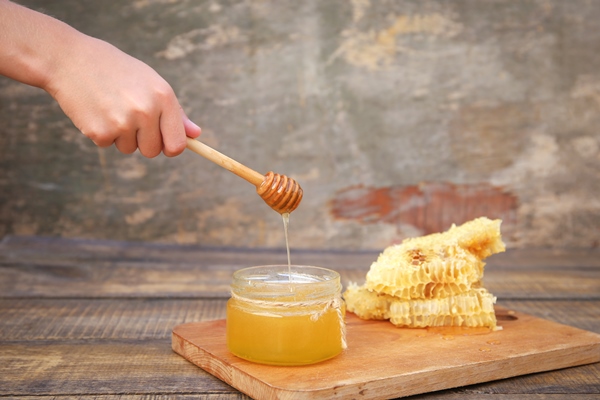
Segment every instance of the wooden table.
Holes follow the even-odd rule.
[[[286,262],[285,251],[214,249],[185,246],[29,237],[5,237],[0,243],[0,396],[37,399],[51,398],[138,399],[169,398],[176,399],[244,399],[249,398],[183,359],[171,350],[171,329],[181,323],[224,318],[231,272],[242,267]],[[498,305],[587,330],[600,333],[600,250],[514,250],[490,257],[485,274],[485,286],[499,298]],[[530,375],[417,396],[416,398],[471,399],[557,399],[561,398],[590,399],[600,397],[600,363]],[[335,252],[292,250],[293,263],[325,266],[341,272],[343,282],[354,281],[362,282],[370,264],[378,254],[371,252]]]

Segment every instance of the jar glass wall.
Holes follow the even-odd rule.
[[[272,265],[247,268],[235,272],[231,286],[232,296],[227,305],[227,345],[230,351],[237,356],[254,362],[279,365],[304,365],[318,362],[337,356],[345,347],[344,303],[341,297],[341,286],[339,273],[328,269],[309,266],[292,266],[290,271],[287,265]]]

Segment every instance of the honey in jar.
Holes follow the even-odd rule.
[[[341,295],[341,286],[339,274],[329,269],[307,266],[272,265],[246,268],[234,272],[231,288],[232,296],[227,305],[227,347],[234,355],[253,362],[277,365],[305,365],[319,362],[337,356],[346,347],[344,318],[345,308]]]

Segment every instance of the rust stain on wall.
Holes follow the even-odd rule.
[[[338,191],[330,203],[330,211],[335,219],[354,220],[364,224],[380,222],[411,225],[426,234],[447,230],[452,224],[459,224],[484,215],[492,219],[499,218],[503,220],[503,227],[514,226],[518,204],[517,197],[500,187],[496,187],[486,183],[467,185],[462,185],[443,183],[425,183],[409,186],[397,186],[376,188],[360,185],[349,187]]]

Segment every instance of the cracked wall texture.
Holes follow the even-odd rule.
[[[297,179],[306,192],[302,205],[291,215],[290,236],[292,248],[379,249],[408,237],[438,231],[481,215],[503,219],[503,235],[510,247],[598,247],[600,238],[600,2],[593,0],[454,0],[371,1],[167,0],[94,1],[90,0],[26,1],[19,2],[54,16],[90,35],[104,39],[149,64],[171,83],[188,115],[203,128],[202,141],[260,172],[274,171]],[[250,184],[189,151],[178,157],[147,159],[138,154],[122,156],[115,148],[99,149],[79,133],[45,92],[0,77],[0,235],[38,235],[199,244],[207,246],[284,247],[282,219],[262,202]]]

